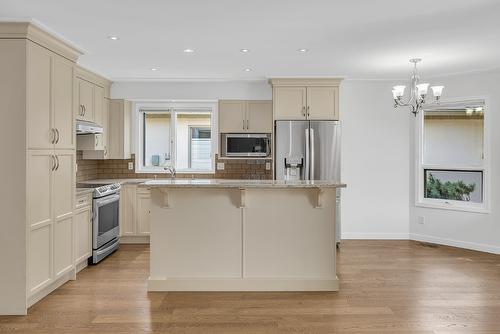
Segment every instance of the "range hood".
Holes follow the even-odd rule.
[[[77,135],[90,134],[96,134],[103,133],[103,127],[95,123],[91,122],[77,120],[76,125],[76,133]]]

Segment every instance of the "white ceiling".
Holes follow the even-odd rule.
[[[254,79],[283,76],[339,76],[368,79],[406,78],[411,69],[408,58],[422,57],[421,71],[423,75],[431,76],[495,68],[500,64],[500,0],[326,0],[322,1],[308,0],[119,0],[0,0],[0,17],[34,19],[85,51],[79,62],[83,66],[114,80],[157,79]],[[181,51],[187,48],[195,49],[194,53],[186,54]],[[109,35],[120,36],[118,41],[108,40]],[[244,55],[240,50],[247,47],[251,51]],[[300,48],[310,49],[307,53],[296,52]],[[251,68],[252,72],[245,72],[244,68]]]

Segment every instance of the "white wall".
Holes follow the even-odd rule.
[[[500,152],[498,148],[500,144],[500,132],[496,129],[500,123],[500,71],[451,76],[443,78],[433,78],[431,82],[446,85],[443,94],[443,99],[461,99],[475,97],[487,97],[487,103],[485,115],[486,125],[489,129],[491,150],[490,159],[490,165],[491,213],[486,214],[415,207],[415,167],[412,159],[410,179],[410,237],[413,239],[439,243],[455,246],[500,253]],[[415,151],[414,135],[412,135],[410,148],[413,155]],[[417,223],[418,217],[424,217],[424,224]]]
[[[340,95],[340,117],[342,121],[342,180],[348,185],[342,192],[342,238],[407,239],[409,231],[408,223],[409,213],[408,205],[409,201],[409,120],[413,117],[407,109],[394,109],[391,92],[393,83],[384,81],[355,81],[347,80],[342,83]]]
[[[206,100],[229,99],[253,99],[257,100],[261,99],[268,100],[272,99],[272,91],[267,81],[223,81],[219,82],[116,82],[111,85],[111,98],[125,98],[131,100]]]

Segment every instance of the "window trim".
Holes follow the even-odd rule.
[[[415,125],[415,155],[414,159],[415,163],[415,206],[420,207],[436,209],[459,211],[485,214],[490,213],[490,177],[489,173],[490,169],[490,113],[488,108],[489,102],[487,97],[482,96],[461,99],[445,100],[441,101],[441,104],[448,104],[474,102],[480,100],[484,102],[484,126],[483,147],[484,153],[483,164],[479,166],[454,166],[423,164],[424,136],[424,111],[417,114]],[[482,195],[483,203],[474,203],[461,201],[440,199],[425,198],[425,169],[442,169],[461,170],[465,171],[470,170],[481,170],[483,173]]]
[[[211,114],[211,130],[212,134],[211,157],[211,168],[208,170],[176,169],[178,174],[215,174],[215,155],[218,154],[218,105],[217,101],[211,100],[171,100],[169,101],[133,101],[132,116],[133,123],[132,132],[134,146],[132,147],[132,151],[135,155],[135,172],[147,174],[164,174],[169,172],[160,167],[145,167],[142,162],[144,153],[143,146],[144,129],[143,111],[148,111],[172,109],[204,109],[205,112],[209,111]],[[176,135],[175,123],[176,114],[172,112],[172,131],[171,133],[174,139]],[[176,145],[172,143],[171,152],[172,160],[176,163]]]

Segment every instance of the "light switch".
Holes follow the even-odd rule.
[[[266,170],[271,170],[271,163],[270,162],[266,162],[265,167]]]
[[[217,162],[217,170],[223,170],[225,169],[225,165],[224,162]]]

